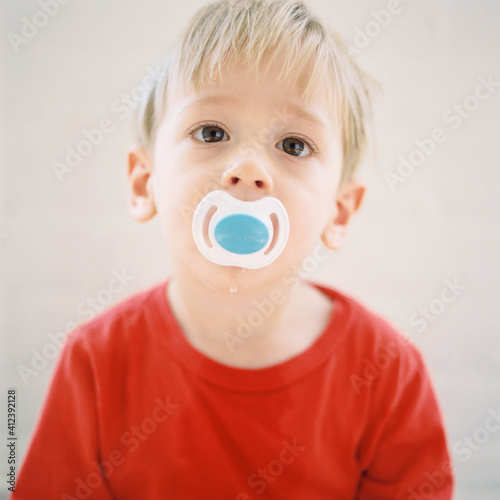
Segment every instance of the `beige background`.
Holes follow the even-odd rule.
[[[381,82],[385,91],[378,104],[378,141],[377,165],[364,171],[369,190],[365,205],[352,226],[348,244],[319,268],[314,277],[356,296],[407,333],[424,352],[441,401],[457,466],[457,499],[500,499],[500,431],[480,431],[491,412],[500,412],[500,370],[498,261],[500,236],[498,201],[500,88],[494,86],[481,102],[473,97],[481,77],[499,82],[500,2],[491,0],[394,1],[312,0],[308,3],[328,24],[340,31],[357,50],[359,62]],[[130,221],[126,205],[125,151],[130,141],[128,108],[116,102],[132,94],[192,14],[203,4],[203,0],[125,2],[88,0],[67,2],[28,42],[13,48],[12,34],[20,35],[24,20],[43,22],[38,1],[1,2],[2,99],[1,104],[2,149],[0,213],[1,353],[2,359],[1,438],[5,444],[6,387],[18,388],[18,456],[24,453],[52,371],[56,350],[50,338],[89,316],[86,300],[114,301],[159,281],[169,274],[157,221],[141,226]],[[104,119],[112,129],[82,162],[58,180],[51,164],[64,161],[68,146],[76,149],[84,131],[97,127]],[[429,138],[436,127],[442,129],[441,142],[415,171],[391,189],[384,173],[397,171],[400,156],[407,158],[418,148],[415,141]],[[111,295],[106,290],[113,271],[132,275],[121,293]],[[384,27],[376,23],[373,13],[400,4],[399,10]],[[448,305],[439,300],[447,279],[462,286]],[[415,321],[421,307],[432,305],[435,319]],[[471,115],[460,118],[454,106],[466,104]],[[464,436],[472,436],[474,447],[465,455]],[[23,366],[30,368],[37,367],[29,377],[19,375]],[[1,471],[7,470],[3,443],[0,456]],[[0,498],[6,493],[2,478]],[[46,355],[34,361],[38,352]],[[368,39],[359,34],[368,31]]]

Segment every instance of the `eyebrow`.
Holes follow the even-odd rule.
[[[324,119],[317,115],[305,109],[301,106],[294,103],[286,103],[285,106],[285,113],[291,110],[296,118],[311,122],[317,125],[324,127],[328,127],[328,123]]]
[[[180,110],[178,114],[180,115],[189,109],[195,106],[200,105],[212,105],[210,104],[218,105],[227,103],[236,105],[241,103],[235,96],[224,95],[210,94],[205,96],[192,99],[187,102]]]
[[[300,119],[301,119],[322,127],[329,127],[328,123],[322,118],[316,114],[293,102],[285,102],[282,107],[278,111],[278,115],[286,115],[291,112],[294,116],[290,117]],[[198,105],[210,105],[231,104],[236,106],[241,104],[241,101],[238,97],[230,95],[210,94],[196,98],[187,102],[179,111],[179,115],[191,108]]]

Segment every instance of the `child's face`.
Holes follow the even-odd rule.
[[[328,231],[342,232],[346,219],[346,189],[338,191],[342,162],[341,138],[335,120],[335,111],[328,97],[327,88],[320,88],[308,102],[303,99],[303,79],[293,86],[277,83],[278,71],[273,69],[265,76],[257,77],[239,65],[223,71],[221,79],[197,92],[176,88],[170,89],[167,99],[167,110],[158,130],[153,153],[154,167],[147,156],[136,151],[130,154],[130,175],[134,191],[142,205],[154,204],[146,216],[135,216],[144,220],[157,210],[166,239],[173,271],[201,280],[220,290],[247,289],[289,276],[306,257],[322,236],[328,246],[335,247]],[[290,229],[288,243],[278,259],[264,268],[242,272],[240,268],[220,266],[205,259],[196,247],[191,230],[193,212],[200,200],[208,193],[221,188],[240,200],[251,201],[270,195],[281,201],[289,215]],[[358,205],[362,194],[358,188],[355,195],[347,193],[348,203]]]

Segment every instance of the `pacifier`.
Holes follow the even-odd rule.
[[[195,243],[203,256],[212,262],[225,266],[236,266],[244,268],[253,269],[264,267],[270,264],[280,255],[286,244],[289,233],[289,224],[287,212],[281,202],[273,197],[265,197],[255,201],[243,201],[235,198],[225,191],[217,190],[209,193],[201,200],[194,213],[192,224],[192,230]]]

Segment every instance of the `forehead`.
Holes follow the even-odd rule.
[[[282,67],[278,58],[271,65],[254,67],[239,63],[221,69],[216,76],[202,83],[197,87],[188,85],[180,79],[168,88],[167,107],[176,114],[207,112],[223,109],[236,113],[244,109],[250,110],[255,114],[265,114],[278,115],[285,121],[299,120],[315,126],[338,129],[337,116],[333,89],[329,78],[324,78],[316,84],[313,92],[307,94],[309,69],[307,65],[297,75],[281,75]]]

